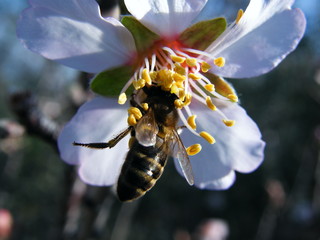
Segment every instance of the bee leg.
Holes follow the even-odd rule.
[[[188,128],[184,125],[182,126],[177,127],[177,129],[176,130],[179,135],[181,134],[184,128]]]
[[[73,142],[74,147],[75,146],[80,146],[95,149],[100,149],[111,148],[113,147],[122,139],[130,132],[131,132],[133,128],[134,127],[130,126],[128,128],[123,131],[115,137],[109,141],[105,143],[102,142],[98,143],[81,143]]]

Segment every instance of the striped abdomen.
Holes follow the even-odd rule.
[[[160,177],[162,173],[168,157],[168,155],[158,147],[150,146],[152,147],[146,147],[139,144],[136,140],[128,153],[124,163],[122,167],[120,175],[118,180],[117,191],[118,196],[121,201],[129,201],[133,200],[142,196],[155,185],[156,182]]]

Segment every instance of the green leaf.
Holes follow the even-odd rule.
[[[91,89],[96,93],[105,96],[117,96],[121,93],[120,92],[124,86],[130,79],[133,75],[134,74],[134,70],[132,66],[121,66],[108,70],[104,71],[96,75],[94,79],[92,81],[90,85]]]
[[[215,40],[224,32],[227,26],[227,24],[226,19],[221,17],[222,18],[218,18],[199,22],[191,26],[181,33],[179,37],[179,41],[180,41],[187,46],[191,48],[200,50],[204,50]]]
[[[139,52],[142,52],[151,47],[155,41],[160,39],[160,37],[155,33],[150,30],[141,23],[138,20],[131,16],[124,16],[121,21],[124,26],[131,32],[135,41],[136,47]]]

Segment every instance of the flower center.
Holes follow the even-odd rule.
[[[223,122],[226,126],[230,127],[234,125],[235,121],[228,119],[213,103],[212,98],[217,98],[228,101],[237,101],[237,96],[232,92],[226,96],[221,95],[215,91],[215,86],[205,75],[210,69],[214,65],[222,68],[225,64],[225,59],[222,57],[215,57],[203,51],[187,48],[175,41],[171,42],[162,41],[156,43],[140,62],[136,71],[133,76],[124,87],[119,97],[119,104],[124,104],[127,99],[125,93],[131,84],[137,90],[147,86],[155,85],[161,87],[161,89],[177,96],[177,98],[174,103],[177,109],[180,118],[185,125],[192,133],[205,139],[211,144],[215,143],[215,139],[206,131],[198,133],[196,131],[197,126],[195,121],[196,117],[192,112],[189,106],[192,101],[192,97],[196,99],[207,106],[211,110],[220,114]],[[133,113],[130,108],[128,121],[129,125],[135,125],[141,116]],[[222,83],[226,84],[225,88],[231,88],[225,81],[221,79]],[[193,147],[191,152],[195,155],[194,149],[202,149],[198,147]]]

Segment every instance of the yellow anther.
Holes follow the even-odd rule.
[[[214,144],[216,142],[214,138],[215,137],[213,137],[208,133],[204,131],[199,133],[202,138],[203,138],[211,144]]]
[[[134,107],[130,107],[128,110],[129,115],[130,114],[133,114],[136,119],[137,120],[138,120],[142,117],[142,113],[141,112],[138,108]]]
[[[175,63],[175,67],[174,70],[175,72],[180,74],[184,76],[186,73],[186,72],[185,68],[180,65],[177,63]]]
[[[207,84],[203,87],[208,91],[211,92],[215,91],[215,86],[212,84]]]
[[[150,108],[149,107],[148,103],[142,103],[141,105],[144,110],[146,111]]]
[[[223,67],[225,64],[225,58],[221,57],[214,59],[214,64],[219,67]]]
[[[192,145],[187,148],[186,149],[187,154],[191,156],[195,155],[199,153],[201,151],[202,147],[200,144],[195,144],[193,145]]]
[[[174,81],[179,82],[183,82],[186,78],[186,76],[185,75],[181,75],[181,74],[175,72],[174,74],[173,72],[173,77]]]
[[[151,72],[149,74],[151,79],[152,79],[153,82],[157,77],[157,72]]]
[[[135,117],[134,114],[129,114],[127,121],[130,126],[134,126],[137,122]]]
[[[189,116],[187,120],[188,123],[190,127],[194,130],[196,129],[196,125],[195,120],[197,116],[195,115],[191,115],[193,116]]]
[[[139,87],[142,88],[145,86],[146,82],[144,79],[139,79],[138,82]]]
[[[229,127],[231,127],[235,125],[235,120],[231,120],[226,119],[222,120],[225,125]]]
[[[138,81],[134,80],[133,83],[132,83],[135,89],[136,90],[140,89],[140,87]]]
[[[244,13],[245,12],[241,9],[240,8],[237,14],[236,20],[236,24],[238,24]]]
[[[184,102],[185,107],[186,106],[190,104],[192,100],[192,95],[190,94],[186,94]]]
[[[170,93],[178,95],[179,93],[179,89],[176,84],[174,84],[171,86]]]
[[[195,67],[197,64],[197,59],[193,58],[188,58],[187,57],[186,62],[189,67]]]
[[[176,99],[174,102],[174,103],[176,107],[176,108],[180,109],[184,107],[184,103],[179,99]]]
[[[126,100],[127,102],[127,97],[125,93],[121,93],[119,96],[118,100],[118,104],[122,104],[121,105],[125,104]]]
[[[206,103],[208,108],[214,111],[218,109],[217,108],[212,102],[211,97],[207,96],[206,99]]]
[[[186,58],[175,55],[170,55],[170,57],[174,62],[183,63],[186,59]]]
[[[211,67],[211,65],[206,62],[202,62],[201,65],[201,71],[205,73],[206,72],[208,72]]]
[[[238,98],[237,95],[233,94],[230,94],[226,97],[229,99],[233,102],[238,102]]]
[[[199,75],[193,73],[189,73],[188,76],[190,78],[194,80],[200,80],[202,77]]]
[[[185,92],[182,88],[181,90],[180,88],[178,96],[180,100],[184,101],[185,99]]]
[[[151,85],[152,84],[152,80],[150,76],[149,71],[148,69],[143,69],[142,73],[142,77],[148,85]]]

